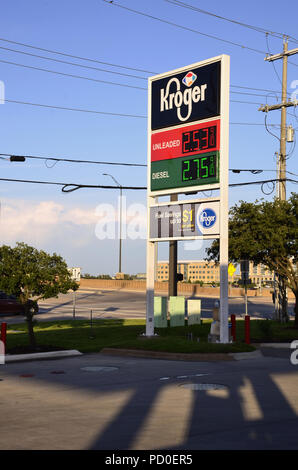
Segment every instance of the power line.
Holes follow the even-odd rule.
[[[128,88],[144,90],[147,90],[147,88],[130,85],[121,83],[107,81],[83,76],[66,73],[51,70],[33,66],[26,65],[0,59],[0,62],[3,63],[29,69],[55,74],[62,76],[86,80],[94,82],[102,83],[124,87]]]
[[[0,181],[10,182],[14,182],[31,184],[54,185],[62,186],[62,192],[72,192],[82,188],[95,189],[115,189],[119,190],[119,186],[103,185],[91,185],[76,183],[54,182],[48,181],[30,180],[20,179],[4,178],[0,178]],[[256,181],[239,183],[235,183],[229,184],[229,187],[235,187],[251,185],[262,184],[285,181],[293,182],[298,184],[298,180],[286,178],[287,179],[275,179]],[[143,186],[120,186],[124,190],[147,190],[147,187]]]
[[[73,183],[55,182],[46,181],[28,180],[18,179],[4,178],[0,178],[1,181],[12,182],[27,183],[32,184],[55,185],[62,186],[62,192],[72,192],[78,189],[84,188],[103,189],[118,189],[119,191],[119,186],[101,185],[89,185]],[[145,190],[148,188],[144,187],[121,186],[123,190]]]
[[[45,108],[63,110],[77,112],[105,115],[122,117],[137,118],[146,119],[149,117],[145,115],[138,115],[121,113],[117,113],[101,111],[77,108],[52,105],[22,101],[6,99],[5,97],[5,102],[9,103],[25,105],[37,107],[41,107]],[[260,126],[264,124],[258,123],[254,123],[234,122],[230,122],[231,125],[258,125]],[[246,102],[242,102],[248,104],[258,104],[260,103]],[[279,124],[271,124],[272,127],[279,126]],[[241,101],[231,100],[231,102],[236,102],[240,103]]]
[[[157,73],[155,72],[154,72],[142,69],[116,64],[111,63],[102,61],[97,59],[93,59],[76,55],[75,55],[68,53],[44,48],[21,42],[10,40],[6,38],[0,38],[0,41],[21,46],[50,53],[80,60],[111,66],[119,68],[146,73],[153,74]]]
[[[263,51],[256,49],[231,41],[212,35],[181,25],[176,23],[174,23],[164,19],[148,14],[141,11],[132,9],[114,2],[114,1],[110,2],[109,0],[101,0],[110,5],[115,6],[133,13],[150,18],[155,20],[175,27],[181,29],[201,35],[213,39],[239,47],[264,55],[267,54]]]
[[[13,103],[16,104],[27,105],[36,107],[40,107],[52,109],[56,109],[70,111],[86,113],[105,115],[124,117],[136,118],[147,119],[147,116],[129,114],[119,113],[105,112],[103,111],[91,110],[79,108],[67,107],[51,105],[36,103],[21,101],[6,99],[5,97],[5,102]]]
[[[0,153],[0,156],[19,157],[23,157],[27,159],[35,159],[47,161],[52,161],[58,163],[58,162],[77,163],[87,164],[108,165],[136,167],[145,167],[148,165],[144,164],[133,163],[121,162],[116,162],[98,161],[82,160],[63,158],[51,157],[47,157],[28,155],[19,155],[4,153]]]
[[[174,5],[178,6],[207,15],[232,23],[236,24],[243,27],[253,30],[260,33],[266,34],[266,33],[271,35],[275,37],[281,38],[285,35],[283,33],[273,32],[274,31],[269,31],[261,27],[251,25],[229,18],[221,16],[199,8],[188,4],[184,2],[176,0],[165,0],[165,1]]]
[[[260,88],[256,88],[244,86],[234,85],[230,85],[231,87],[236,88],[251,90],[262,91],[269,93],[274,93],[280,95],[281,95],[281,91],[272,90]]]
[[[118,86],[135,89],[146,91],[149,91],[144,87],[135,86],[127,84],[97,79],[94,78],[77,75],[62,72],[46,69],[39,67],[22,64],[4,60],[0,58],[0,62],[3,63],[20,67],[48,73],[60,75],[66,77],[81,79],[94,82],[107,84],[109,85]],[[267,95],[261,94],[249,93],[243,92],[231,91],[231,93],[236,94],[252,96],[260,96],[264,97],[264,96],[268,97]],[[260,105],[260,103],[252,102],[247,102],[243,101],[242,103],[253,104]],[[232,102],[238,102],[240,101],[230,100]],[[119,75],[125,75],[124,73]],[[0,48],[1,50],[1,45]]]
[[[39,156],[14,154],[12,153],[0,153],[0,157],[9,157],[27,159],[35,159],[47,161],[52,161],[58,163],[58,162],[77,163],[85,164],[110,165],[120,166],[139,167],[147,167],[147,164],[120,162],[103,161],[85,160],[65,158],[55,157]],[[258,174],[262,172],[274,172],[277,170],[267,169],[237,169],[231,168],[228,170],[235,173],[246,172],[250,172],[253,174]],[[292,174],[296,176],[293,172]]]
[[[21,42],[14,41],[0,37],[0,41],[20,45],[24,47],[30,48],[64,56],[77,59],[111,66],[136,71],[152,74],[157,74],[158,72],[149,71],[145,70],[101,61],[84,57],[79,56],[50,49],[47,49]],[[100,69],[96,67],[91,67],[85,66],[81,64],[76,64],[72,62],[64,61],[60,61],[60,60],[37,55],[11,49],[0,46],[1,49],[28,55],[35,57],[77,66],[92,69],[109,73],[113,73],[120,74],[119,73],[104,69]],[[262,91],[272,93],[281,94],[280,91],[260,88],[251,87],[236,85],[231,85],[232,88],[235,88],[251,90]],[[125,76],[147,80],[147,78],[143,77],[136,76],[128,74],[123,74],[121,75]],[[18,64],[13,63],[14,66]],[[22,63],[20,66],[24,66]]]
[[[79,67],[94,70],[113,74],[132,78],[144,80],[148,80],[146,79],[148,78],[135,75],[120,72],[108,70],[106,69],[95,67],[90,66],[76,63],[59,59],[43,56],[27,52],[17,50],[0,46],[0,49],[11,52],[22,54],[28,56],[60,63]]]

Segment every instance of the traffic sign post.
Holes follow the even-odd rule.
[[[154,336],[154,244],[161,241],[208,239],[218,238],[220,242],[220,342],[229,343],[228,324],[228,160],[229,138],[229,75],[230,61],[229,56],[223,55],[169,72],[149,78],[148,91],[148,167],[147,182],[148,186],[147,199],[148,234],[147,241],[147,305],[146,336]],[[159,202],[158,198],[165,196],[195,194],[208,190],[219,190],[219,196],[180,201]]]

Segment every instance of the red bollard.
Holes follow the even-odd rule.
[[[231,314],[231,333],[232,339],[235,343],[236,339],[236,316],[235,314]]]
[[[6,337],[7,327],[7,323],[3,322],[2,324],[1,322],[1,340],[3,343],[6,348]]]
[[[245,315],[245,342],[246,344],[250,344],[250,317],[249,315]]]

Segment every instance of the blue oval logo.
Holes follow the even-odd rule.
[[[211,228],[216,222],[216,218],[217,220],[216,214],[214,210],[209,208],[204,208],[198,215],[198,220],[197,218],[199,225],[200,225],[204,228]]]

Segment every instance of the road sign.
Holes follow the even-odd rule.
[[[228,267],[228,274],[232,277],[235,271],[236,271],[236,268],[231,262]]]

